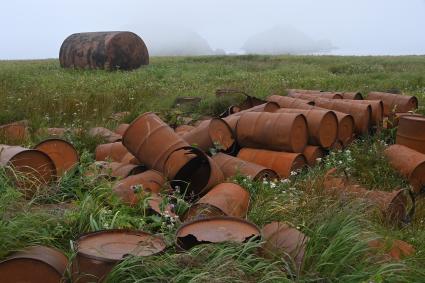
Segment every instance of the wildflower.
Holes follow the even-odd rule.
[[[297,172],[295,171],[291,171],[290,175],[291,173],[291,176],[293,176],[297,175]]]
[[[316,158],[316,161],[320,163],[322,160],[322,158]]]
[[[276,186],[277,185],[273,182],[270,182],[270,186],[271,188],[275,188]]]
[[[281,181],[280,179],[281,183],[286,184],[284,183],[288,183],[291,181],[288,179],[281,179]]]

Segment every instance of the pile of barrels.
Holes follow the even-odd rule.
[[[265,243],[260,253],[266,257],[279,253],[295,264],[292,270],[297,274],[301,269],[308,238],[301,232],[285,223],[273,222],[266,225],[261,229],[246,219],[249,206],[250,192],[232,181],[237,175],[256,180],[268,180],[285,179],[306,166],[312,166],[331,149],[344,149],[357,137],[381,130],[384,120],[393,125],[400,118],[397,145],[390,146],[386,151],[392,165],[408,178],[417,193],[423,189],[425,154],[419,131],[412,130],[422,126],[423,117],[408,112],[417,108],[416,97],[385,93],[370,93],[365,100],[359,93],[288,90],[289,96],[271,95],[264,100],[256,99],[244,104],[232,107],[223,116],[201,121],[195,125],[182,125],[173,129],[154,113],[148,112],[141,115],[130,124],[122,124],[114,131],[100,127],[91,129],[88,134],[105,138],[110,143],[98,145],[95,153],[96,161],[87,174],[116,179],[112,191],[122,202],[130,206],[136,206],[146,195],[151,212],[178,219],[172,205],[163,206],[163,196],[179,191],[192,206],[179,218],[182,222],[176,232],[176,249],[186,250],[196,245],[229,241],[244,242],[254,237],[263,237]],[[72,261],[71,275],[74,282],[102,282],[113,267],[127,256],[154,256],[164,251],[166,247],[165,241],[159,236],[140,231],[115,229],[89,233],[76,240],[76,256]],[[325,176],[324,191],[340,194],[349,194],[369,201],[378,207],[385,217],[395,222],[406,219],[406,196],[399,191],[393,192],[369,191],[339,176],[334,169]],[[0,278],[6,267],[10,269],[13,262],[53,266],[53,276],[65,272],[55,261],[63,261],[62,256],[40,258],[39,246],[15,255],[0,263]],[[13,273],[16,278],[30,275],[22,273]]]

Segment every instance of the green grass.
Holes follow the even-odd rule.
[[[389,166],[382,153],[386,143],[394,142],[392,133],[384,132],[373,137],[365,137],[355,142],[345,152],[333,152],[316,167],[302,172],[282,183],[254,182],[241,177],[236,180],[252,193],[248,219],[260,226],[273,221],[286,221],[303,231],[309,238],[304,265],[300,274],[297,278],[292,264],[279,258],[265,259],[259,254],[260,239],[244,244],[201,245],[183,253],[174,249],[174,234],[180,222],[175,223],[168,218],[151,214],[146,206],[146,197],[135,207],[126,207],[110,193],[113,183],[84,175],[93,160],[94,147],[101,141],[82,134],[70,134],[66,136],[78,149],[81,155],[80,166],[52,186],[49,194],[39,195],[27,201],[13,186],[4,170],[0,170],[0,260],[11,252],[33,244],[44,244],[58,247],[70,256],[74,254],[72,241],[82,233],[108,228],[126,228],[139,229],[163,235],[169,247],[164,254],[147,258],[129,258],[116,267],[109,277],[108,282],[280,282],[290,281],[311,282],[423,282],[425,255],[425,209],[423,200],[418,200],[416,216],[410,225],[400,227],[383,222],[376,211],[359,203],[323,195],[321,188],[325,172],[333,167],[346,172],[355,180],[367,188],[389,191],[406,187],[407,183]],[[146,111],[155,111],[172,124],[181,123],[183,117],[198,118],[203,115],[215,115],[243,97],[215,98],[215,90],[219,88],[236,88],[262,98],[273,92],[284,93],[285,88],[298,88],[353,91],[395,91],[417,96],[423,106],[425,94],[425,56],[395,57],[269,56],[251,56],[209,57],[151,58],[151,65],[132,72],[81,71],[61,69],[57,60],[26,61],[0,61],[0,124],[25,119],[30,121],[32,135],[23,145],[30,146],[43,139],[43,135],[34,133],[41,127],[77,127],[106,126],[112,128],[119,122],[109,118],[112,113],[123,111],[130,111],[127,121]],[[398,262],[383,262],[367,246],[368,239],[403,239],[416,247],[415,255]],[[198,107],[173,107],[174,99],[180,96],[198,96],[203,99]],[[185,208],[181,195],[167,196],[167,201]]]

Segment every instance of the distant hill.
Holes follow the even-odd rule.
[[[290,27],[285,27],[277,26],[259,33],[249,38],[241,48],[248,54],[268,54],[272,55],[283,54],[301,54],[328,51],[334,48],[329,40],[315,40],[297,29]]]

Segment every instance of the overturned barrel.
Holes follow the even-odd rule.
[[[0,274],[1,282],[23,282],[46,283],[66,282],[65,275],[68,264],[68,259],[61,251],[45,246],[32,246],[11,255],[11,256],[0,262]]]
[[[399,118],[399,125],[397,131],[396,143],[402,145],[406,146],[419,152],[425,154],[425,116],[410,116],[406,115]]]
[[[242,146],[247,147],[268,149],[277,151],[302,152],[307,144],[308,134],[307,122],[304,115],[295,113],[278,113],[256,112],[250,112],[242,115],[237,124],[236,131],[238,143]]]
[[[388,147],[384,152],[389,161],[390,165],[399,172],[402,176],[406,178],[412,186],[415,192],[419,193],[424,190],[425,186],[425,154],[423,154],[407,147],[402,145],[395,144]]]
[[[298,153],[294,153],[273,151],[247,148],[242,148],[239,152],[237,157],[243,160],[247,161],[264,166],[273,170],[282,178],[290,177],[291,172],[303,168],[306,164],[306,159],[302,154]]]
[[[324,148],[328,148],[337,140],[338,130],[338,120],[336,114],[329,110],[325,110],[313,109],[309,110],[297,109],[282,108],[277,111],[279,113],[295,113],[302,114],[306,117],[308,128],[309,138],[308,142],[312,145],[318,145]]]
[[[211,158],[218,164],[218,165],[222,171],[225,179],[232,178],[238,175],[238,174],[252,178],[255,180],[261,180],[265,178],[271,180],[275,179],[278,177],[276,172],[269,168],[250,162],[222,153],[218,153]]]
[[[65,68],[100,69],[113,70],[129,70],[136,69],[142,65],[149,65],[149,56],[147,48],[142,39],[137,34],[130,32],[114,31],[112,32],[99,32],[77,33],[71,35],[64,40],[60,49],[59,57],[61,66]]]
[[[365,100],[382,100],[384,108],[384,116],[389,116],[393,111],[398,112],[407,112],[418,108],[418,100],[415,96],[411,96],[398,94],[379,92],[370,92]]]

